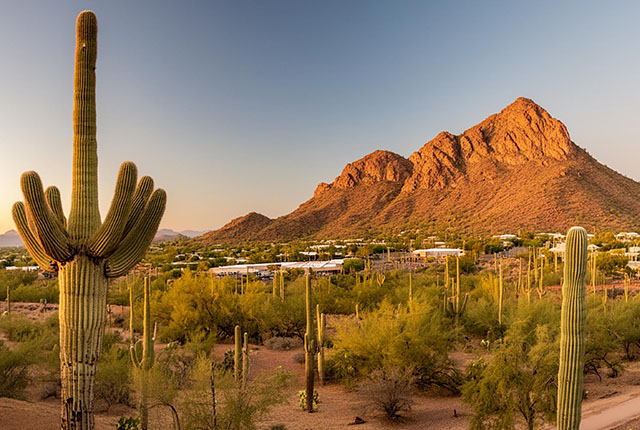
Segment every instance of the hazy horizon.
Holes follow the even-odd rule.
[[[0,18],[0,47],[6,66],[0,72],[0,161],[0,234],[14,228],[10,213],[12,203],[22,199],[18,180],[23,171],[38,170],[45,185],[58,185],[68,213],[71,180],[73,65],[76,14],[85,8],[95,10],[99,22],[97,80],[98,139],[101,213],[104,217],[111,199],[118,166],[125,160],[135,161],[141,175],[152,175],[157,186],[168,190],[168,207],[160,228],[210,230],[253,210],[273,218],[288,213],[312,196],[318,182],[331,182],[347,164],[375,150],[386,149],[407,157],[444,129],[457,135],[522,96],[532,99],[567,126],[573,140],[602,163],[638,181],[636,139],[639,131],[640,91],[636,84],[640,59],[633,55],[640,32],[635,22],[640,6],[634,3],[607,4],[594,2],[536,3],[535,8],[503,2],[451,2],[436,4],[417,2],[241,2],[137,3],[88,1],[78,7],[75,3],[17,2],[6,5]]]

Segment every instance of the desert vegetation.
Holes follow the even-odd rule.
[[[382,422],[389,420],[411,425],[412,407],[423,398],[461,399],[459,412],[448,411],[461,428],[541,428],[565,415],[576,416],[576,400],[589,399],[588,390],[580,389],[582,374],[590,383],[623,376],[627,368],[634,368],[640,346],[640,310],[634,273],[623,260],[612,263],[607,256],[616,248],[588,254],[584,238],[583,281],[584,295],[583,364],[562,352],[564,325],[561,284],[571,266],[563,257],[554,257],[540,240],[485,255],[491,240],[464,242],[466,256],[435,259],[409,259],[404,252],[371,254],[339,273],[328,276],[296,270],[278,271],[275,280],[262,279],[256,274],[220,277],[188,267],[181,270],[162,263],[182,245],[165,243],[152,250],[134,273],[112,281],[106,301],[109,310],[94,391],[101,412],[129,408],[121,423],[142,428],[173,426],[177,428],[258,428],[274,409],[285,407],[294,415],[297,407],[324,416],[322,389],[333,388],[365,399],[361,415]],[[11,314],[3,315],[1,327],[5,344],[1,351],[5,379],[4,396],[24,397],[27,385],[38,385],[50,396],[60,396],[60,375],[57,370],[58,326],[55,316],[24,319],[18,307],[21,291],[47,292],[55,282],[28,272],[3,270],[0,275],[15,301]],[[284,368],[276,364],[253,366],[263,350],[280,353],[292,360]],[[57,308],[55,297],[45,306],[36,294],[33,306],[37,314],[44,305],[49,315]],[[573,381],[567,394],[559,390],[563,366],[569,366],[565,378]],[[296,428],[295,418],[281,422],[287,428]],[[300,393],[300,403],[290,399]],[[559,401],[569,394],[569,402]]]

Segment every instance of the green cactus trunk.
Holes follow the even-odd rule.
[[[237,384],[241,384],[242,371],[241,366],[242,349],[242,345],[241,330],[239,325],[236,324],[234,334],[235,341],[234,360],[234,378]]]
[[[324,379],[325,375],[324,368],[324,350],[325,336],[326,322],[324,313],[320,313],[319,305],[316,305],[316,314],[318,331],[317,336],[318,358],[317,357],[318,365],[318,374],[320,383],[324,384],[325,380]]]
[[[249,367],[249,347],[248,334],[246,331],[244,334],[244,345],[242,355],[242,389],[245,389],[247,384],[248,379]]]
[[[498,320],[499,326],[502,326],[502,321],[503,299],[503,275],[502,262],[500,262],[499,269],[499,301],[498,305],[499,309],[498,314]]]
[[[140,341],[134,344],[133,317],[133,311],[132,288],[130,291],[130,353],[133,366],[141,373],[141,391],[139,404],[140,426],[142,430],[148,430],[148,382],[149,372],[154,365],[155,355],[154,351],[155,335],[155,328],[152,332],[151,321],[150,298],[150,279],[145,276],[144,282],[143,317],[143,329],[142,350],[140,350]]]
[[[314,366],[316,347],[314,336],[312,305],[313,304],[311,283],[310,276],[307,274],[305,278],[306,296],[306,332],[304,341],[305,353],[305,378],[306,384],[305,388],[306,400],[306,409],[309,413],[313,412],[314,377]]]
[[[586,285],[585,280],[587,265],[587,245],[588,241],[586,230],[580,227],[572,227],[567,234],[565,258],[564,279],[562,294],[560,352],[558,382],[557,425],[559,430],[579,430],[581,418],[581,405],[583,393],[583,382],[585,339],[585,305]]]
[[[97,53],[97,20],[93,12],[85,11],[79,14],[77,22],[74,83],[72,200],[68,224],[64,216],[59,190],[55,187],[44,188],[37,172],[27,172],[22,175],[21,185],[25,201],[14,204],[12,211],[13,219],[27,249],[38,265],[46,271],[58,271],[60,298],[59,303],[61,380],[61,425],[62,429],[89,430],[94,429],[93,398],[94,379],[106,321],[106,301],[107,279],[126,275],[143,257],[157,229],[166,204],[166,193],[160,189],[153,192],[153,180],[148,177],[141,178],[136,188],[137,169],[134,163],[126,162],[121,165],[111,208],[101,223],[98,205],[95,81],[95,69]]]
[[[93,388],[106,320],[107,280],[102,269],[84,256],[79,256],[59,269],[59,295],[60,351],[62,406],[62,427],[68,429],[90,429],[94,428],[93,405]]]

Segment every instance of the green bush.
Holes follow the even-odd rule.
[[[455,337],[454,332],[449,324],[444,321],[440,312],[425,302],[416,301],[416,313],[409,313],[405,307],[399,308],[385,302],[377,309],[366,314],[361,321],[346,320],[337,327],[337,332],[333,340],[334,349],[329,360],[332,371],[336,378],[351,384],[361,380],[375,370],[385,366],[412,367],[416,383],[421,388],[442,388],[456,393],[461,379],[453,361],[448,356],[448,352],[454,349]]]
[[[0,397],[7,397],[20,398],[24,390],[31,381],[31,377],[29,373],[29,368],[38,361],[39,353],[39,345],[32,340],[27,342],[21,343],[13,350],[0,341]]]
[[[111,345],[107,345],[108,349],[103,348],[99,361],[95,379],[94,393],[96,399],[104,401],[108,411],[114,404],[130,404],[130,398],[131,366],[129,351],[112,343]]]

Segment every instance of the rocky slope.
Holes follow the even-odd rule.
[[[530,99],[520,98],[509,106],[459,135],[442,132],[408,158],[386,151],[376,151],[346,166],[342,172],[331,184],[321,183],[316,189],[312,198],[291,213],[275,219],[252,213],[232,221],[219,230],[208,233],[198,239],[206,243],[251,240],[289,240],[300,237],[343,237],[360,235],[366,232],[394,231],[411,227],[422,227],[434,232],[443,230],[484,233],[513,232],[522,229],[563,231],[572,225],[579,224],[591,229],[631,229],[639,227],[640,201],[640,184],[599,163],[584,150],[572,142],[565,126]]]

